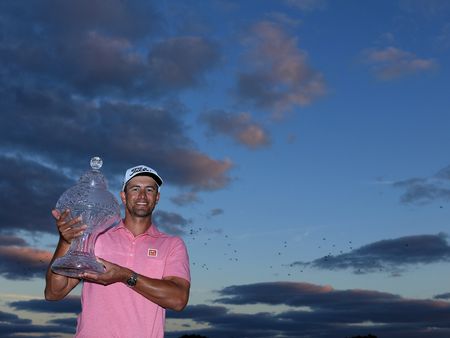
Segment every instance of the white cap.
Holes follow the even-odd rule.
[[[123,192],[125,188],[125,187],[129,180],[138,175],[146,175],[151,177],[155,180],[159,187],[162,185],[163,181],[162,179],[155,170],[147,166],[143,165],[138,165],[127,170],[124,179],[122,189]]]

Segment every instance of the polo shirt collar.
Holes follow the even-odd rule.
[[[153,223],[152,224],[142,235],[148,235],[153,237],[157,237],[161,236],[161,233]],[[121,221],[117,226],[110,230],[113,231],[117,231],[120,229],[122,229],[127,231],[129,230],[125,227],[124,222],[122,219]]]

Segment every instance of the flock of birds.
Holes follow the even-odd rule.
[[[236,248],[238,244],[231,236],[220,231],[210,231],[201,227],[191,227],[187,232],[185,239],[187,245],[190,252],[191,266],[205,271],[222,270],[226,264],[239,264],[243,260],[240,256],[240,251]],[[276,276],[284,275],[290,277],[297,273],[303,273],[307,265],[289,263],[285,261],[292,260],[292,251],[296,247],[285,240],[276,244],[273,248],[276,256],[271,263],[267,263],[266,267],[269,273]],[[322,237],[322,241],[316,248],[320,250],[328,250],[327,254],[322,256],[322,259],[326,260],[334,256],[345,253],[343,250],[336,251],[336,244],[329,245],[326,237]],[[218,250],[218,254],[210,253],[216,257],[224,257],[223,261],[216,261],[213,269],[206,261],[209,259],[204,259],[204,255],[198,253],[205,252],[202,250],[195,250],[194,247],[199,245],[210,250]],[[348,250],[353,250],[353,245],[352,241],[348,241]],[[263,265],[267,260],[261,260]]]

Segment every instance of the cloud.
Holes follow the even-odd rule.
[[[381,240],[361,247],[350,252],[337,255],[328,255],[310,262],[295,262],[290,265],[295,266],[309,266],[320,269],[338,270],[343,269],[353,269],[353,273],[362,274],[375,272],[383,270],[397,275],[403,271],[409,266],[419,264],[430,264],[440,262],[446,262],[450,261],[450,247],[447,241],[447,235],[440,233],[436,235],[423,235],[407,236],[394,239]]]
[[[26,241],[22,238],[16,236],[8,235],[1,235],[0,233],[0,246],[24,246],[28,245]]]
[[[224,213],[224,210],[220,208],[213,208],[215,209],[211,209],[210,212],[210,216],[212,216],[212,217],[220,215]]]
[[[232,164],[230,160],[215,160],[197,150],[192,141],[185,134],[186,127],[179,116],[164,108],[154,108],[144,105],[118,101],[114,102],[106,101],[97,102],[81,100],[57,91],[16,89],[0,93],[0,97],[4,103],[5,112],[0,118],[0,142],[11,152],[19,152],[39,157],[61,169],[77,170],[79,175],[87,169],[89,158],[95,154],[103,157],[105,173],[122,176],[125,169],[134,163],[151,163],[164,177],[169,184],[192,187],[201,190],[211,190],[223,188],[229,181],[226,175]],[[16,128],[19,124],[24,128]]]
[[[214,305],[202,304],[190,305],[182,312],[167,311],[167,319],[182,319],[194,321],[192,327],[183,331],[167,332],[166,337],[173,338],[193,333],[220,338],[237,336],[274,338],[278,336],[289,337],[317,337],[330,338],[372,334],[380,337],[387,336],[394,338],[444,338],[450,331],[448,316],[450,305],[447,301],[405,298],[391,293],[360,289],[339,290],[327,285],[319,285],[301,282],[267,282],[242,285],[232,285],[217,291],[219,296]],[[15,315],[0,311],[0,318],[3,323],[9,322],[10,327],[17,326],[17,332],[36,332],[73,333],[75,326],[75,318],[60,318],[49,321],[49,325],[31,325],[31,321],[22,319]],[[49,302],[42,300],[14,301],[8,304],[16,310],[44,313],[78,313],[80,309],[80,297],[69,297],[63,301]],[[259,304],[269,306],[267,311],[250,313],[248,311],[240,312],[240,306],[255,305]],[[277,308],[280,304],[288,308],[281,311]],[[208,327],[203,329],[198,329],[197,324]],[[234,306],[232,311],[228,306]]]
[[[2,4],[2,27],[7,34],[2,44],[0,58],[7,67],[8,80],[14,80],[13,83],[24,82],[33,83],[44,80],[49,80],[60,85],[69,86],[83,90],[82,84],[88,85],[84,92],[94,89],[96,84],[99,88],[109,80],[113,86],[118,85],[122,79],[125,86],[132,75],[136,75],[135,50],[130,44],[138,43],[142,38],[151,36],[160,31],[161,20],[150,2],[127,3],[119,0],[91,2],[83,0],[73,4],[49,0],[45,0],[37,4],[27,4],[19,2]]]
[[[450,293],[442,293],[444,294],[439,294],[434,296],[433,298],[436,299],[442,299],[446,300],[450,299]]]
[[[278,25],[269,21],[262,21],[253,26],[244,41],[246,51],[244,55],[246,61],[245,70],[238,73],[238,81],[236,89],[237,98],[242,102],[251,104],[259,108],[271,110],[275,117],[281,117],[287,112],[298,106],[303,106],[308,104],[325,93],[325,83],[322,75],[311,68],[307,63],[306,53],[298,48],[296,38],[290,36]]]
[[[322,10],[326,8],[327,4],[326,0],[284,0],[285,3],[289,6],[303,11],[307,11]]]
[[[303,20],[296,18],[298,17],[288,15],[288,14],[280,12],[271,12],[267,14],[266,13],[267,18],[271,21],[273,21],[285,26],[295,28],[301,24]]]
[[[154,220],[156,225],[163,231],[170,234],[175,235],[181,235],[185,234],[185,227],[193,221],[187,219],[176,213],[157,210],[154,215]]]
[[[399,0],[399,8],[404,11],[409,15],[414,14],[423,16],[433,20],[434,19],[439,16],[446,16],[450,11],[450,5],[447,1],[435,0],[422,1],[420,0]]]
[[[52,256],[52,252],[21,246],[8,245],[4,246],[0,246],[0,275],[6,279],[15,280],[17,279],[22,280],[28,280],[34,278],[43,278],[44,276]]]
[[[8,303],[8,305],[16,310],[25,311],[44,313],[60,313],[77,314],[81,312],[81,302],[79,296],[68,296],[62,300],[56,301],[47,301],[40,299],[35,299],[23,301],[16,301]]]
[[[21,229],[33,232],[40,232],[55,233],[56,227],[53,219],[51,215],[51,210],[55,205],[57,200],[62,192],[67,189],[69,185],[74,183],[65,176],[61,171],[50,168],[36,161],[19,156],[20,157],[0,156],[0,174],[2,178],[0,185],[0,196],[3,202],[3,206],[0,210],[0,231],[11,231],[17,229]],[[23,245],[17,237],[9,237],[9,238],[2,236],[3,245]],[[32,200],[32,207],[28,204]]]
[[[179,104],[169,104],[164,107],[158,102],[203,83],[205,75],[220,63],[220,49],[218,44],[202,36],[177,36],[165,37],[160,33],[166,19],[148,1],[128,2],[119,0],[90,2],[82,0],[75,5],[51,0],[45,0],[36,5],[19,2],[0,4],[0,27],[3,33],[0,43],[0,61],[3,65],[0,80],[0,100],[3,106],[0,121],[0,156],[20,154],[65,173],[76,173],[75,178],[86,169],[89,158],[94,155],[103,156],[105,173],[117,180],[126,168],[137,163],[149,163],[158,168],[169,184],[201,190],[221,189],[231,181],[226,175],[232,166],[231,160],[217,160],[201,152],[187,134]],[[62,174],[52,180],[52,192],[64,182],[55,182]]]
[[[176,88],[191,87],[199,82],[199,76],[207,70],[212,69],[219,61],[220,55],[216,44],[201,37],[190,36],[182,37],[172,38],[154,45],[148,57],[151,70],[153,74],[155,86],[165,86],[168,88]]]
[[[22,319],[17,316],[17,315],[9,313],[2,311],[0,311],[0,323],[8,323],[16,325],[30,324],[31,322],[31,320],[27,319]]]
[[[125,98],[160,97],[172,92],[198,85],[206,72],[217,65],[220,59],[218,45],[205,38],[197,36],[184,36],[156,39],[156,33],[160,33],[164,19],[153,7],[152,2],[140,1],[131,3],[118,0],[108,1],[99,1],[94,4],[85,0],[72,4],[48,0],[36,4],[14,3],[2,5],[2,19],[0,24],[7,35],[0,46],[0,60],[5,66],[3,70],[4,82],[17,86],[46,84],[63,88],[75,93],[90,96],[121,96]]]
[[[233,311],[223,305],[189,305],[184,312],[177,313],[169,312],[167,318],[190,319],[197,323],[209,326],[207,329],[195,330],[197,334],[216,337],[244,336],[248,337],[319,337],[330,338],[372,334],[381,337],[388,336],[394,338],[425,338],[446,337],[450,331],[450,323],[448,319],[449,303],[444,301],[403,298],[395,294],[361,289],[338,290],[328,286],[297,282],[269,282],[228,286],[218,291],[220,297],[214,302],[233,306]],[[289,308],[284,310],[250,313],[239,313],[239,306],[259,304],[274,306],[283,305]],[[175,337],[174,332],[167,337]],[[177,332],[178,336],[183,333]]]
[[[444,48],[442,49],[446,49],[450,48],[450,23],[447,23],[443,25],[443,26],[440,33],[436,36],[435,40],[434,40],[436,45],[439,49]]]
[[[435,175],[428,178],[413,178],[397,181],[391,184],[394,187],[404,191],[400,198],[401,202],[406,204],[410,203],[425,204],[441,200],[446,202],[450,201],[450,165],[438,171]]]
[[[66,325],[74,322],[73,320],[69,321],[61,320],[58,324],[58,320],[50,321],[50,323],[55,322],[51,325],[34,325],[30,319],[23,319],[16,315],[11,313],[0,311],[0,330],[2,338],[13,337],[44,337],[48,338],[53,337],[59,337],[63,334],[75,334],[75,325]]]
[[[223,111],[224,110],[214,110],[203,113],[199,119],[208,126],[208,136],[211,137],[214,135],[221,134],[231,137],[237,144],[243,145],[251,149],[266,147],[271,143],[269,134],[260,124],[253,122],[250,114],[246,113],[235,114]]]
[[[368,49],[363,52],[363,61],[369,65],[376,77],[382,80],[389,80],[417,73],[433,71],[437,66],[437,62],[432,59],[419,58],[413,53],[390,46],[383,49]]]
[[[198,203],[200,200],[196,192],[186,192],[170,198],[171,201],[178,206],[183,206],[194,203]]]

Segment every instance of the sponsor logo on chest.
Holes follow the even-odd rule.
[[[148,250],[148,254],[146,254],[150,257],[157,257],[158,255],[158,250],[156,249],[149,248]]]

